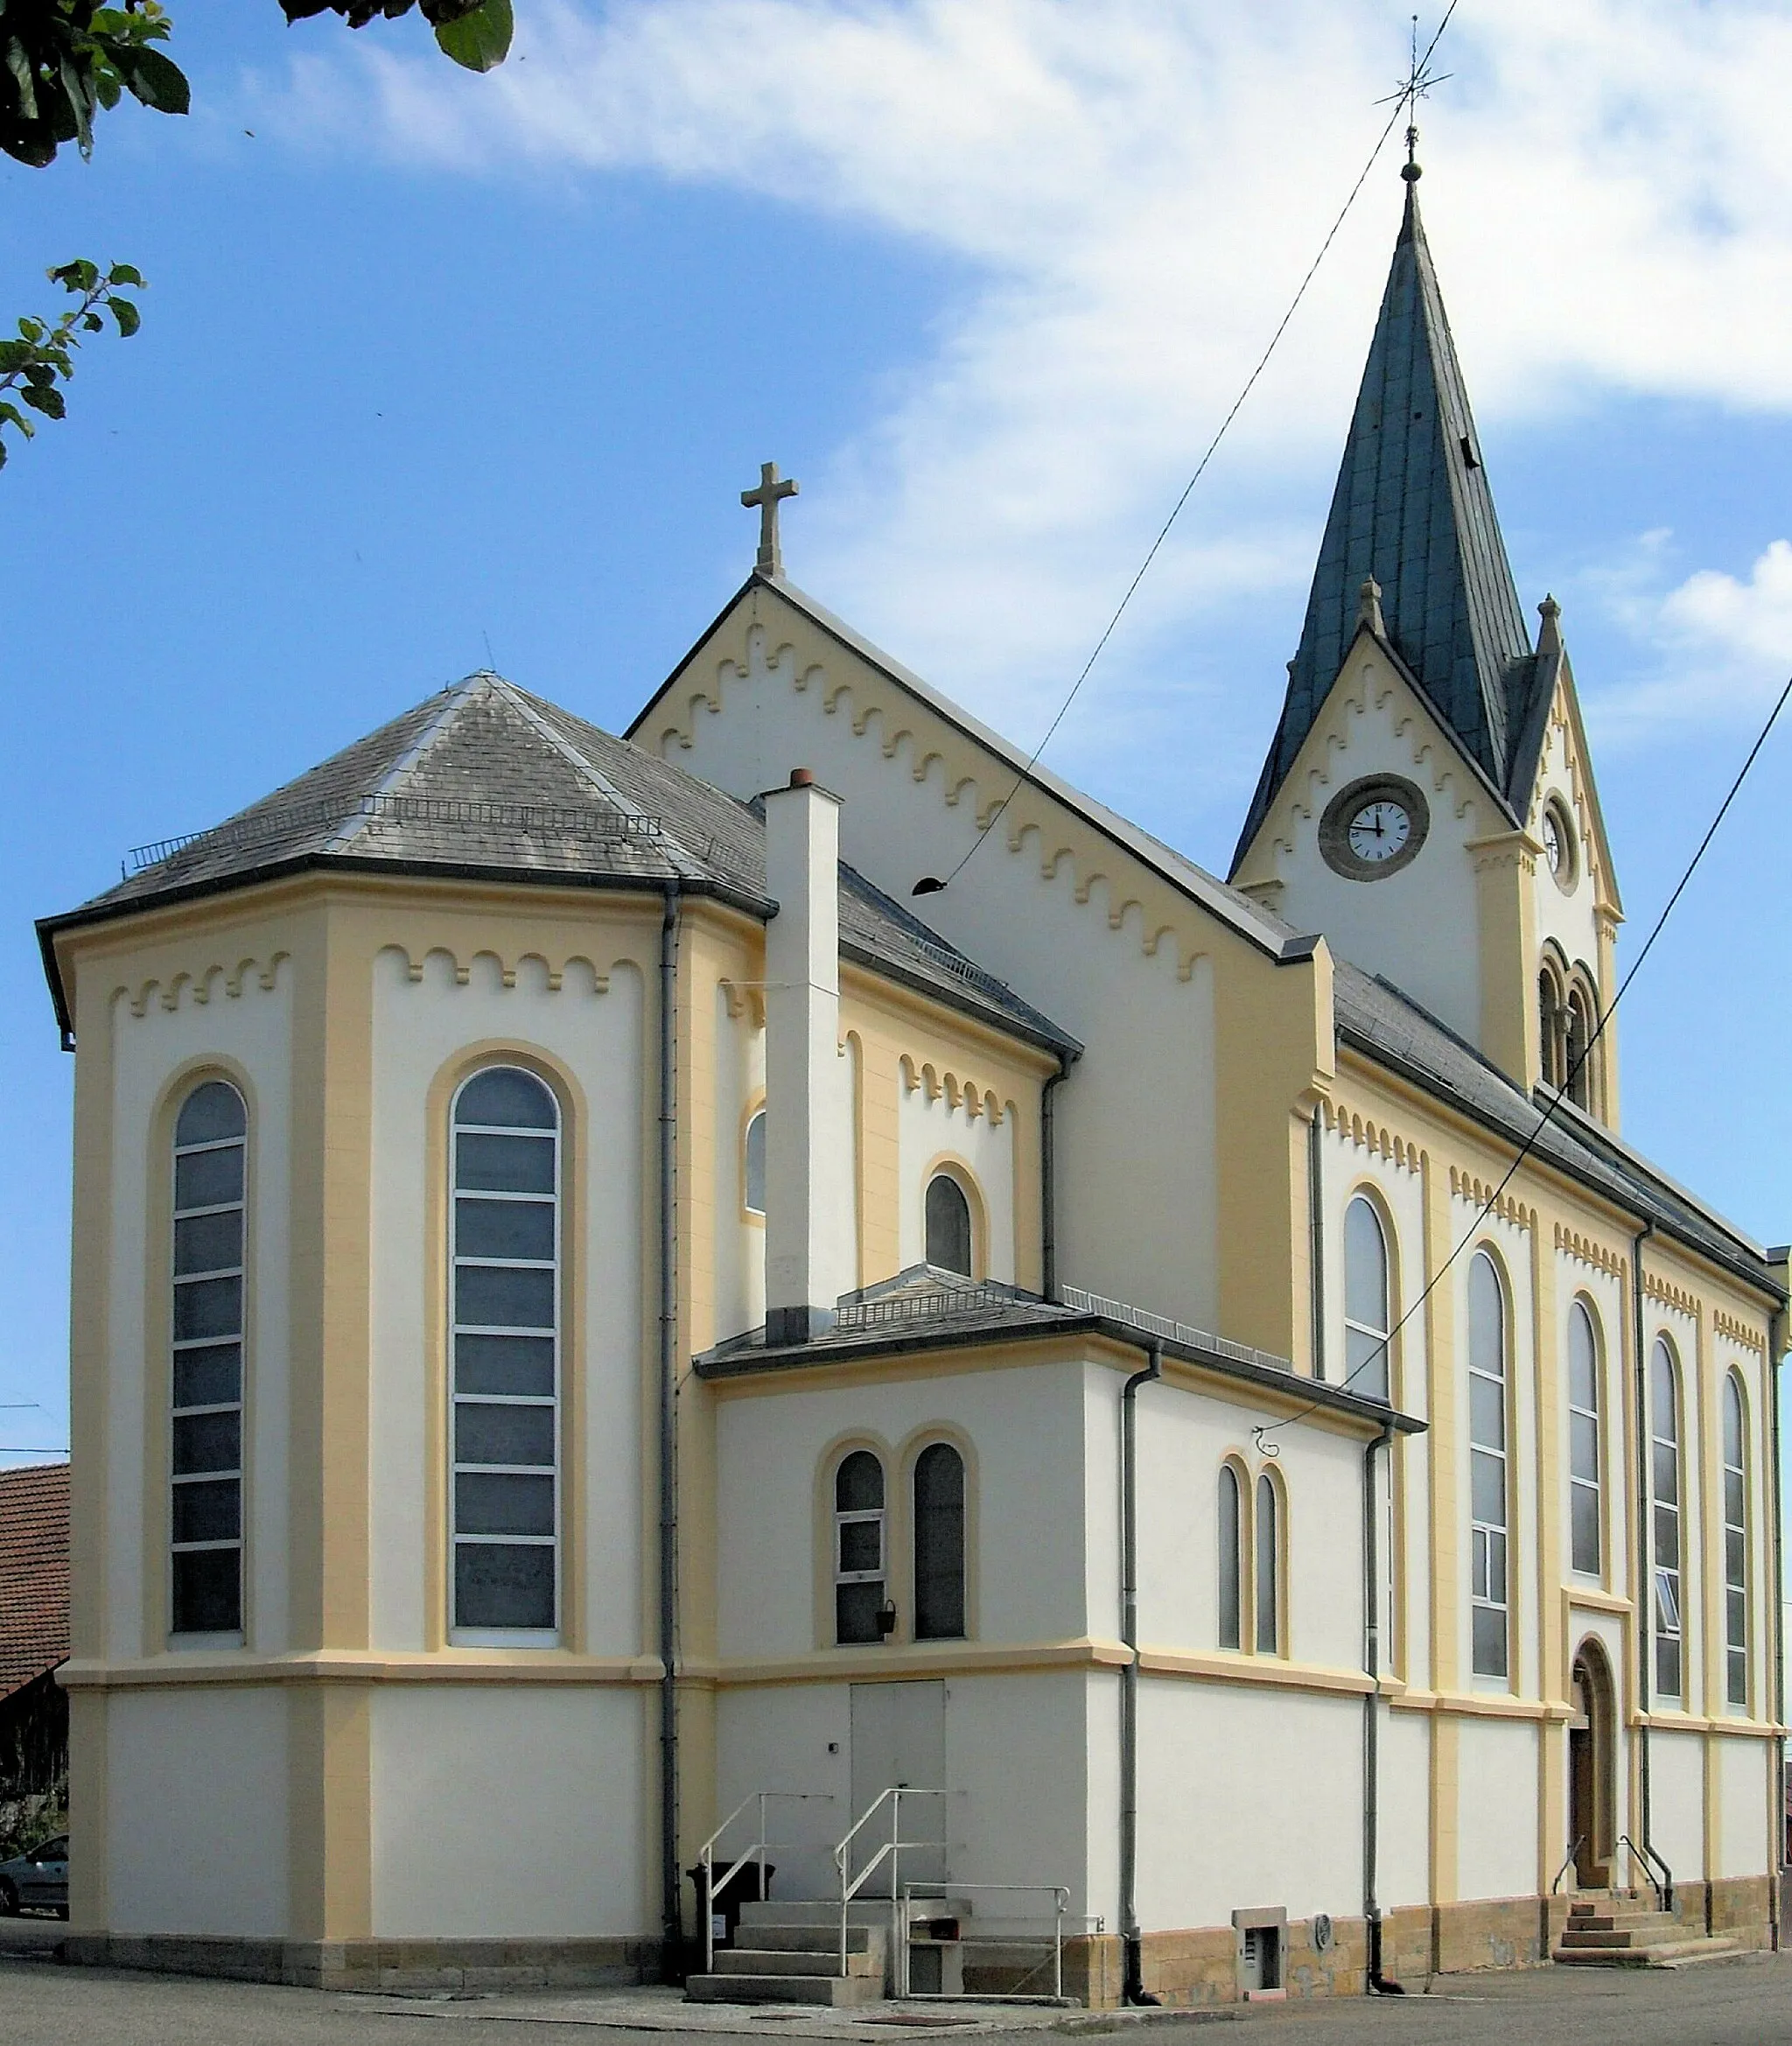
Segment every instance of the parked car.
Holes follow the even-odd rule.
[[[21,1856],[0,1864],[0,1915],[12,1916],[25,1909],[51,1909],[65,1919],[68,1914],[68,1835],[46,1839]]]

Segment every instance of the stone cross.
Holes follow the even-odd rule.
[[[773,577],[781,577],[782,571],[779,523],[779,503],[798,494],[799,487],[795,480],[780,480],[775,462],[761,464],[761,480],[757,488],[741,493],[742,506],[760,508],[761,520],[760,534],[755,564],[758,572]]]

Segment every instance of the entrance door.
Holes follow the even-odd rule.
[[[906,1681],[850,1685],[850,1783],[853,1821],[861,1818],[883,1791],[893,1786],[941,1791],[945,1790],[945,1686],[943,1681]],[[926,1843],[903,1848],[900,1856],[900,1881],[942,1884],[947,1877],[948,1798],[939,1796],[901,1799],[901,1837],[905,1842]],[[891,1809],[887,1803],[855,1840],[853,1872],[856,1875],[892,1836]],[[861,1895],[892,1895],[897,1869],[888,1858],[872,1876]]]
[[[1614,1717],[1606,1666],[1595,1644],[1589,1643],[1573,1662],[1570,1698],[1575,1711],[1568,1727],[1570,1835],[1579,1842],[1575,1851],[1576,1878],[1583,1889],[1608,1887],[1614,1849],[1613,1818],[1614,1788]]]

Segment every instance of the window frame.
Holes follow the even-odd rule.
[[[832,1595],[831,1635],[832,1645],[847,1649],[877,1645],[889,1637],[881,1631],[872,1636],[845,1638],[842,1633],[840,1593],[845,1587],[874,1582],[882,1588],[879,1612],[890,1605],[890,1491],[888,1459],[883,1450],[862,1440],[841,1445],[830,1458],[828,1469],[828,1502],[830,1522],[830,1584]],[[878,1470],[879,1503],[874,1508],[846,1508],[840,1503],[840,1486],[848,1465],[859,1454],[867,1457]],[[874,1523],[878,1530],[878,1563],[873,1570],[847,1570],[844,1564],[845,1528]]]
[[[1512,1686],[1511,1538],[1512,1515],[1511,1304],[1504,1272],[1494,1251],[1485,1243],[1478,1245],[1469,1262],[1466,1286],[1468,1399],[1468,1457],[1470,1668],[1473,1678]],[[1496,1337],[1499,1367],[1497,1378],[1480,1358],[1474,1318],[1475,1272],[1483,1265],[1490,1276],[1498,1308]],[[1481,1442],[1475,1433],[1474,1383],[1478,1380],[1498,1386],[1502,1433],[1498,1446]],[[1497,1459],[1502,1517],[1496,1524],[1477,1512],[1474,1493],[1475,1457]],[[1484,1666],[1480,1613],[1499,1614],[1501,1668]]]
[[[1345,1205],[1342,1239],[1344,1282],[1345,1373],[1340,1384],[1351,1389],[1356,1370],[1368,1370],[1368,1357],[1359,1366],[1351,1363],[1351,1336],[1365,1337],[1380,1348],[1380,1374],[1366,1395],[1391,1404],[1393,1393],[1393,1356],[1395,1327],[1397,1321],[1393,1230],[1384,1209],[1363,1185],[1353,1190]],[[1351,1254],[1351,1218],[1359,1205],[1366,1211],[1376,1231],[1380,1258],[1382,1313],[1386,1326],[1378,1329],[1353,1311],[1355,1272]]]
[[[1267,1468],[1259,1473],[1253,1489],[1252,1534],[1252,1636],[1256,1656],[1283,1659],[1285,1634],[1283,1594],[1285,1513],[1282,1489],[1276,1475]],[[1269,1553],[1264,1553],[1266,1531]]]
[[[924,1262],[938,1270],[957,1273],[957,1267],[938,1264],[931,1255],[933,1248],[928,1206],[934,1184],[944,1180],[962,1201],[966,1219],[968,1242],[967,1271],[956,1274],[975,1282],[981,1279],[985,1265],[985,1237],[980,1194],[969,1170],[955,1159],[946,1158],[934,1160],[923,1175],[921,1195],[921,1244]]]
[[[566,1555],[565,1346],[567,1314],[565,1253],[567,1110],[557,1087],[545,1074],[514,1053],[487,1057],[460,1076],[447,1104],[446,1330],[446,1640],[451,1646],[557,1649],[565,1640]],[[541,1270],[544,1261],[461,1253],[459,1202],[463,1198],[536,1206],[550,1205],[553,1216],[553,1258],[552,1391],[549,1395],[461,1393],[458,1384],[458,1337],[463,1335],[541,1335],[532,1325],[461,1324],[458,1319],[457,1274],[464,1265],[497,1270]],[[552,1558],[553,1619],[549,1628],[501,1627],[462,1623],[458,1616],[459,1549],[478,1545],[547,1547]],[[553,1497],[552,1532],[546,1537],[460,1531],[458,1480],[463,1475],[550,1475]],[[553,1459],[551,1466],[463,1463],[458,1454],[458,1417],[462,1405],[550,1412]],[[522,1189],[460,1187],[458,1137],[463,1134],[550,1138],[553,1149],[550,1193],[542,1195]],[[461,1124],[460,1105],[466,1092],[480,1080],[496,1072],[516,1073],[540,1088],[553,1108],[551,1130],[521,1125]]]
[[[762,1097],[748,1110],[742,1124],[739,1160],[742,1216],[749,1223],[763,1227],[766,1221],[765,1200],[768,1190],[765,1184],[766,1165],[764,1132],[766,1129],[766,1104]],[[761,1131],[760,1167],[761,1205],[753,1206],[752,1163],[753,1132],[756,1127]]]
[[[1245,1652],[1245,1622],[1250,1568],[1250,1515],[1246,1502],[1247,1475],[1235,1460],[1228,1458],[1221,1463],[1215,1510],[1218,1608],[1215,1636],[1217,1647],[1229,1652]],[[1228,1555],[1228,1531],[1223,1503],[1228,1486],[1231,1499],[1230,1556]]]
[[[1746,1715],[1750,1710],[1751,1663],[1749,1633],[1749,1445],[1747,1402],[1740,1371],[1733,1368],[1726,1372],[1721,1420],[1723,1493],[1721,1507],[1724,1543],[1725,1658],[1725,1709]],[[1732,1458],[1731,1425],[1734,1414],[1734,1461]]]
[[[1565,1376],[1568,1413],[1569,1545],[1571,1571],[1603,1582],[1607,1550],[1604,1516],[1605,1427],[1604,1423],[1604,1350],[1601,1323],[1593,1305],[1584,1294],[1576,1294],[1569,1306],[1568,1369]],[[1576,1403],[1574,1378],[1574,1335],[1578,1319],[1586,1330],[1594,1405],[1589,1408]],[[1592,1493],[1595,1557],[1590,1565],[1582,1561],[1574,1509],[1577,1493]],[[1576,1419],[1591,1423],[1592,1438],[1592,1476],[1577,1468]]]
[[[908,1542],[910,1620],[909,1638],[917,1641],[961,1641],[971,1638],[969,1559],[970,1530],[970,1464],[962,1444],[948,1435],[933,1433],[915,1444],[908,1458],[907,1500],[909,1513]],[[921,1547],[924,1515],[920,1496],[920,1475],[923,1461],[936,1451],[947,1452],[956,1461],[959,1486],[956,1572],[959,1626],[956,1630],[922,1630]]]
[[[167,1381],[168,1445],[164,1467],[169,1517],[165,1546],[166,1636],[171,1646],[183,1648],[242,1645],[248,1638],[248,1481],[247,1443],[250,1268],[250,1141],[252,1121],[246,1090],[234,1077],[214,1069],[187,1074],[168,1125],[169,1186]],[[236,1554],[235,1623],[223,1628],[180,1628],[179,1556],[228,1552]],[[235,1486],[236,1535],[231,1538],[179,1539],[176,1501],[182,1489],[228,1482]],[[178,1471],[180,1422],[234,1413],[238,1443],[235,1467]],[[233,1343],[237,1350],[234,1400],[180,1403],[179,1361],[184,1355]],[[178,1304],[181,1287],[232,1279],[238,1284],[235,1334],[217,1331],[182,1337]],[[224,1214],[238,1216],[237,1264],[180,1272],[180,1223]],[[234,1200],[180,1205],[180,1160],[232,1151],[239,1155],[238,1194]],[[214,1086],[227,1091],[235,1103],[242,1126],[236,1134],[181,1142],[179,1124],[198,1096]]]
[[[1687,1676],[1686,1647],[1684,1422],[1682,1413],[1682,1376],[1677,1351],[1665,1333],[1658,1331],[1651,1345],[1648,1378],[1650,1607],[1652,1701],[1668,1699],[1684,1710]],[[1660,1434],[1661,1401],[1657,1365],[1667,1367],[1668,1416],[1674,1431],[1670,1437]],[[1664,1505],[1661,1494],[1662,1451],[1669,1451],[1674,1474],[1674,1499]],[[1674,1554],[1671,1563],[1663,1560],[1664,1521],[1671,1523]],[[1664,1679],[1664,1649],[1672,1646],[1674,1681]]]

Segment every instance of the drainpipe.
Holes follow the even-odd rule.
[[[1315,1103],[1308,1130],[1308,1165],[1312,1377],[1324,1381],[1326,1344],[1324,1271],[1324,1220],[1322,1152],[1323,1133],[1321,1104]]]
[[[1378,1860],[1380,1614],[1377,1500],[1376,1488],[1376,1458],[1395,1439],[1391,1419],[1363,1450],[1362,1480],[1365,1617],[1365,1670],[1371,1685],[1364,1697],[1363,1757],[1363,1866],[1364,1913],[1368,1940],[1368,1988],[1376,1995],[1404,1995],[1404,1986],[1382,1974],[1382,1921],[1377,1899]]]
[[[1055,1132],[1055,1090],[1068,1076],[1068,1061],[1060,1053],[1058,1069],[1046,1078],[1041,1091],[1041,1208],[1042,1295],[1048,1302],[1057,1300],[1057,1261],[1055,1182],[1056,1136]]]
[[[1654,1538],[1650,1506],[1650,1442],[1642,1256],[1645,1244],[1654,1232],[1654,1223],[1645,1220],[1633,1244],[1633,1338],[1638,1452],[1637,1456],[1636,1565],[1639,1589],[1636,1628],[1638,1655],[1640,1832],[1643,1849],[1652,1850],[1651,1762],[1648,1716],[1651,1704],[1652,1683]]]
[[[1774,1693],[1772,1709],[1776,1715],[1783,1712],[1785,1674],[1785,1645],[1783,1636],[1784,1561],[1782,1551],[1782,1490],[1779,1372],[1788,1343],[1789,1308],[1782,1308],[1770,1319],[1768,1381],[1771,1430],[1772,1532],[1774,1560],[1774,1602],[1771,1621],[1774,1642]],[[1782,1948],[1786,1822],[1786,1760],[1784,1739],[1774,1741],[1774,1765],[1770,1771],[1774,1800],[1773,1830],[1775,1878],[1770,1929],[1773,1951]],[[1782,1277],[1792,1263],[1792,1254],[1781,1258]]]
[[[669,1982],[682,1979],[682,1901],[678,1850],[678,1795],[676,1666],[677,1615],[677,1507],[676,1482],[676,1069],[679,886],[676,879],[666,885],[660,952],[660,993],[658,1208],[660,1223],[659,1388],[659,1652],[662,1665],[660,1707],[663,1978]]]
[[[1123,1552],[1122,1637],[1129,1654],[1121,1671],[1120,1916],[1124,1953],[1124,2003],[1132,2006],[1156,2006],[1162,2000],[1144,1988],[1142,1976],[1142,1943],[1136,1903],[1138,1800],[1137,1707],[1138,1665],[1137,1577],[1137,1494],[1136,1395],[1140,1386],[1162,1378],[1162,1345],[1155,1340],[1148,1346],[1146,1367],[1128,1377],[1121,1394]]]

